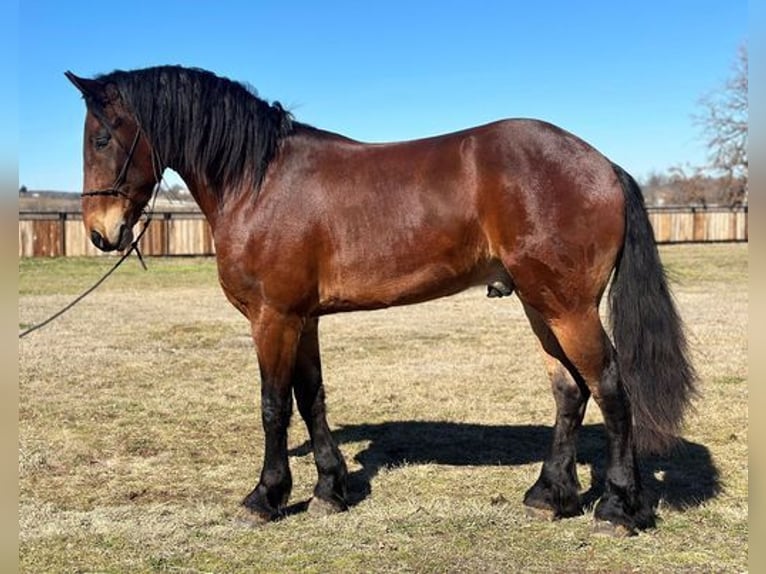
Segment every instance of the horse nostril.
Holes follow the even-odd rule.
[[[122,250],[127,249],[133,239],[132,229],[125,224],[123,224],[120,229],[118,245],[118,249]]]
[[[92,243],[98,248],[102,250],[104,249],[104,241],[102,236],[97,230],[92,230],[90,236]]]
[[[115,250],[116,246],[112,244],[108,241],[97,231],[93,230],[91,233],[91,241],[96,247],[102,251],[107,252]]]

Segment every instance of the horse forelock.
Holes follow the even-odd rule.
[[[162,66],[130,71],[119,70],[97,77],[101,82],[114,84],[124,103],[151,141],[166,167],[203,177],[211,190],[220,194],[249,182],[258,188],[282,138],[293,130],[293,116],[277,102],[271,104],[260,98],[251,86],[232,81],[201,69],[176,66]]]

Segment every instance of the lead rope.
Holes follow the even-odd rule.
[[[144,211],[146,218],[143,223],[143,227],[132,243],[130,247],[110,269],[93,285],[60,310],[43,321],[32,326],[23,331],[18,335],[20,339],[37,330],[47,325],[62,315],[94,291],[135,251],[140,263],[144,270],[148,270],[139,248],[139,242],[146,232],[151,221],[158,193],[161,185],[164,181],[162,174],[162,165],[158,153],[153,150],[152,157],[152,166],[157,184],[152,196],[151,206],[148,212]]]
[[[140,252],[138,248],[138,242],[147,230],[151,218],[150,217],[145,221],[142,229],[130,247],[112,267],[93,285],[64,307],[43,321],[28,328],[19,334],[20,339],[37,330],[45,326],[62,315],[91,293],[103,283],[129,256],[134,251],[137,253],[139,260],[144,268],[147,269]]]

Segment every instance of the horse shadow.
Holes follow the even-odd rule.
[[[332,433],[339,445],[361,442],[369,445],[354,457],[361,467],[348,475],[348,501],[351,506],[359,504],[371,494],[373,478],[383,469],[408,464],[435,464],[459,466],[512,466],[543,462],[552,440],[552,428],[539,425],[518,425],[506,426],[427,421],[394,421],[375,424],[345,425]],[[718,495],[722,489],[720,474],[713,461],[710,451],[703,445],[684,440],[668,455],[639,457],[639,465],[643,486],[654,508],[662,500],[665,505],[675,509],[682,509],[697,506]],[[581,497],[585,508],[591,507],[603,493],[607,448],[604,424],[583,425],[578,434],[578,463],[591,466],[591,486]],[[308,441],[290,450],[290,456],[306,456],[312,452]],[[306,509],[307,501],[286,510],[289,514]]]

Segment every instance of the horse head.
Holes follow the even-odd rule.
[[[124,250],[133,242],[133,229],[150,199],[161,174],[156,155],[146,135],[135,116],[114,84],[95,79],[83,79],[67,71],[66,76],[83,95],[87,108],[84,131],[84,180],[82,196],[83,221],[94,245],[103,251]]]

